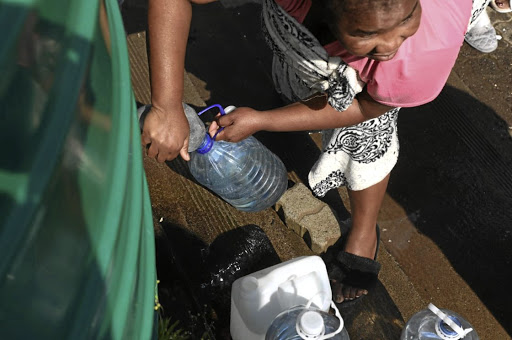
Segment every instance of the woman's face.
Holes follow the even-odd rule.
[[[338,24],[334,29],[340,42],[350,54],[357,56],[366,57],[374,60],[381,61],[387,61],[392,59],[396,54],[403,41],[417,32],[420,22],[422,9],[419,0],[393,0],[386,2],[384,0],[384,6],[361,6],[361,2],[357,0],[353,1],[347,0],[348,3],[338,17],[339,17]]]

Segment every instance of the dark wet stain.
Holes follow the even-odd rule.
[[[184,328],[192,333],[194,338],[199,338],[206,333],[212,338],[219,339],[229,339],[229,329],[231,294],[231,285],[238,278],[279,263],[280,260],[272,245],[262,229],[255,225],[247,225],[231,230],[220,235],[209,245],[201,241],[197,236],[180,226],[162,220],[161,225],[164,231],[166,239],[157,244],[157,254],[158,275],[160,280],[159,289],[160,298],[165,316],[180,321]]]

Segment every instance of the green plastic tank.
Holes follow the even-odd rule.
[[[155,311],[156,277],[154,240],[150,201],[142,161],[140,135],[131,83],[125,33],[116,0],[0,0],[0,144],[0,339],[133,339],[140,340],[156,338],[157,315]]]

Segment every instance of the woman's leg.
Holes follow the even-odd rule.
[[[374,259],[377,247],[376,223],[379,211],[385,194],[389,179],[389,173],[382,181],[366,189],[358,191],[347,190],[350,198],[352,221],[352,226],[348,235],[344,251],[359,256]],[[363,295],[368,294],[366,290],[356,287],[351,287],[346,285],[336,284],[333,287],[333,299],[339,303],[346,299],[350,300]]]

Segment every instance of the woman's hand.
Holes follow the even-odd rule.
[[[147,156],[154,158],[161,163],[172,160],[179,155],[186,161],[190,160],[188,149],[190,128],[182,106],[180,102],[178,107],[171,111],[166,112],[153,105],[144,121],[143,132],[141,138],[142,145],[147,147]]]
[[[260,112],[256,110],[246,107],[241,107],[226,115],[217,115],[215,121],[210,125],[209,130],[210,135],[213,137],[220,127],[224,127],[224,129],[217,135],[216,140],[224,140],[230,142],[238,142],[248,137],[258,131],[262,130],[262,121]]]

